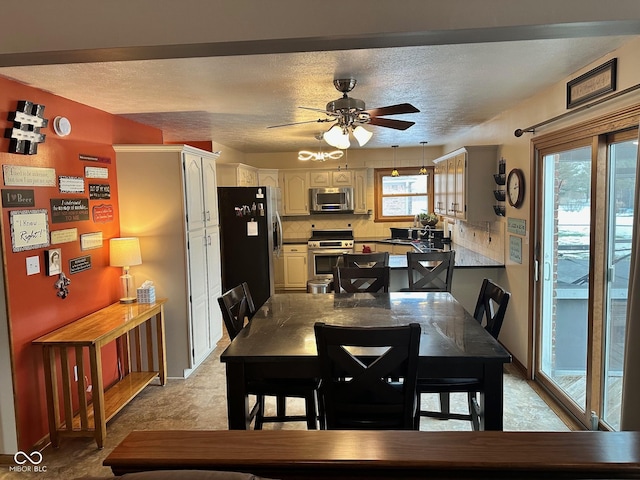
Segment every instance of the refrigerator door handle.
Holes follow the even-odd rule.
[[[276,251],[276,257],[278,258],[281,256],[283,248],[283,231],[281,219],[278,211],[276,210],[275,214],[278,231],[278,243]]]

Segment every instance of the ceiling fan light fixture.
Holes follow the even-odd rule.
[[[361,147],[363,146],[372,138],[373,134],[372,132],[368,131],[362,126],[357,126],[353,131],[353,135],[356,139]]]
[[[348,132],[349,131],[343,132],[343,128],[338,125],[335,125],[326,132],[323,135],[324,140],[330,145],[336,148],[342,149],[346,149],[350,147],[350,144]]]
[[[344,152],[340,150],[336,150],[331,152],[324,152],[322,151],[318,152],[314,152],[302,150],[303,151],[299,151],[298,160],[305,161],[311,160],[316,161],[326,161],[327,159],[334,160],[340,159],[344,154]]]

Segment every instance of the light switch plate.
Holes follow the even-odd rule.
[[[40,273],[40,266],[39,257],[37,256],[33,256],[31,257],[27,257],[26,260],[26,265],[27,275],[32,275]]]

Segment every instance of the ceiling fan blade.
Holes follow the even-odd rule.
[[[408,103],[404,103],[395,105],[377,108],[365,111],[372,117],[383,116],[400,114],[413,113],[418,113],[420,112],[417,108],[412,105]]]
[[[376,117],[369,118],[368,124],[378,126],[390,128],[398,130],[405,130],[415,124],[415,122],[391,119],[380,118]]]
[[[302,109],[309,110],[321,113],[323,113],[330,116],[339,116],[339,114],[334,112],[327,111],[327,110],[308,107],[299,106],[298,108]]]
[[[274,128],[290,126],[298,125],[302,124],[315,123],[331,122],[336,121],[333,119],[319,119],[315,120],[305,121],[299,122],[295,122],[291,123],[283,124],[268,126],[265,128]]]

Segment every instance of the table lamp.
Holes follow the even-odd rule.
[[[110,239],[110,266],[122,267],[124,273],[120,276],[121,286],[121,294],[120,303],[132,303],[136,301],[135,284],[134,276],[129,273],[130,266],[141,264],[141,256],[139,243],[139,239],[135,237],[126,237],[122,238],[116,238]]]

